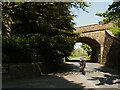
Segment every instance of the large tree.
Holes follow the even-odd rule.
[[[5,2],[3,3],[2,4],[2,9],[3,21],[2,19],[3,30],[2,28],[3,39],[13,38],[18,37],[27,39],[27,41],[26,45],[30,48],[35,52],[34,55],[37,60],[41,59],[41,58],[48,61],[57,61],[62,58],[70,55],[74,45],[75,39],[73,32],[74,26],[73,28],[74,23],[72,22],[73,18],[74,15],[70,14],[70,9],[71,7],[80,8],[84,10],[85,10],[85,7],[88,6],[85,2],[73,3],[68,3],[58,2],[60,3],[54,2],[11,2]],[[21,42],[20,40],[20,42],[18,41],[20,44]],[[22,43],[24,41],[23,39]],[[11,39],[14,40],[16,39]]]

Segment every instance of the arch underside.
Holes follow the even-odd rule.
[[[77,42],[85,43],[89,45],[92,49],[92,53],[90,61],[95,62],[100,62],[100,45],[97,41],[92,39],[88,37],[80,37]]]

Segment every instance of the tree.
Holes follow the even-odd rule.
[[[110,4],[108,9],[109,13],[109,14],[111,18],[111,21],[115,21],[113,22],[117,25],[116,26],[120,27],[120,1],[118,2],[113,2],[111,6]]]
[[[100,16],[104,18],[103,21],[99,22],[101,23],[105,23],[112,22],[117,26],[120,27],[119,23],[120,25],[120,1],[118,2],[114,2],[110,5],[109,6],[108,10],[106,12],[102,13],[97,13],[96,15]]]
[[[60,29],[71,31],[73,30],[73,24],[72,20],[74,15],[71,15],[69,9],[73,6],[78,8],[78,6],[82,8],[84,11],[84,7],[87,6],[87,5],[81,2],[80,5],[82,6],[79,6],[79,3],[62,3],[52,2],[54,3],[45,2],[39,3],[41,2],[32,2],[34,3],[28,2],[22,3],[10,2],[6,2],[2,4],[3,10],[3,32],[5,32],[4,27],[8,29],[10,29],[9,32],[11,34],[23,34],[25,35],[31,33],[37,33],[48,34],[46,35],[51,34],[51,32],[49,29],[55,28]],[[52,31],[52,34],[56,34],[55,30],[54,33]],[[48,30],[45,30],[46,29]]]
[[[120,1],[118,2],[114,2],[110,5],[109,6],[108,10],[106,12],[102,13],[98,13],[95,15],[97,15],[104,18],[100,23],[103,24],[107,23],[112,22],[114,26],[115,27],[109,29],[114,33],[112,34],[115,34],[116,36],[120,36]]]
[[[75,38],[73,32],[74,27],[73,26],[74,23],[72,21],[74,15],[70,14],[70,10],[69,9],[74,6],[74,7],[78,8],[78,7],[83,9],[84,10],[87,5],[87,4],[83,2],[77,3],[65,3],[59,2],[61,3],[53,2],[10,2],[4,2],[2,5],[3,18],[2,22],[3,28],[2,35],[3,33],[3,39],[15,37],[25,38],[28,42],[24,44],[27,45],[34,51],[34,58],[38,60],[35,61],[41,61],[39,60],[44,59],[44,61],[50,62],[57,61],[62,58],[70,55],[73,48],[75,42]]]
[[[88,55],[90,55],[92,51],[92,48],[88,45],[84,43],[83,42],[81,47],[86,51],[87,51]]]

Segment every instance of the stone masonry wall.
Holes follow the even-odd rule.
[[[103,45],[104,44],[105,34],[105,30],[101,30],[101,31],[92,32],[86,33],[84,33],[80,36],[83,37],[87,37],[92,39],[96,41],[100,44]]]
[[[6,64],[8,65],[7,68],[8,72],[7,73],[3,73],[2,77],[3,79],[3,80],[11,78],[20,78],[29,77],[36,76],[40,76],[42,73],[40,65],[29,63],[8,63],[10,64]]]
[[[119,68],[120,64],[120,39],[119,39],[115,37],[108,31],[106,31],[105,37],[105,41],[103,54],[103,58],[104,64],[113,68]]]

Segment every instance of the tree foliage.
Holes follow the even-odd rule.
[[[29,47],[31,51],[25,51],[26,53],[33,52],[32,54],[33,58],[37,61],[43,60],[48,62],[49,60],[50,62],[57,61],[63,58],[63,57],[68,56],[70,55],[73,48],[75,42],[75,38],[73,32],[74,26],[73,28],[74,22],[73,23],[72,20],[74,16],[75,15],[70,14],[70,9],[71,7],[80,8],[84,10],[86,6],[87,8],[87,4],[83,2],[76,3],[72,3],[68,2],[69,3],[58,2],[60,3],[54,2],[3,2],[2,5],[2,28],[3,26],[2,31],[4,46],[3,50],[6,50],[4,54],[6,54],[8,57],[10,50],[6,47],[10,47],[9,45],[13,45],[12,47],[15,46],[13,49],[17,48],[17,50],[12,52],[12,58],[18,50],[18,53],[20,50],[17,46],[16,43],[17,41],[19,44],[19,46],[21,49],[22,50],[26,49],[26,45],[28,45],[28,49]],[[22,44],[21,45],[23,39],[23,42],[25,38],[25,42]],[[20,38],[16,40],[12,38]],[[19,57],[23,53],[19,53],[20,54]],[[14,42],[14,45],[11,43],[12,42]],[[23,48],[21,48],[22,45]]]
[[[102,13],[97,13],[96,15],[100,16],[104,18],[102,22],[101,20],[101,23],[105,23],[112,22],[115,24],[116,24],[116,26],[120,27],[120,1],[118,2],[114,2],[110,5],[109,6],[108,10],[106,12]]]
[[[3,47],[2,52],[2,57],[3,63],[16,63],[20,62],[18,63],[23,62],[28,62],[26,63],[30,62],[33,62],[34,57],[34,53],[32,49],[30,47],[29,49],[29,45],[28,41],[29,43],[28,39],[27,39],[23,37],[17,36],[18,37],[14,36],[9,38],[4,38],[3,36],[2,45],[2,49]]]
[[[118,27],[111,27],[113,28],[109,28],[112,33],[116,36],[120,37],[120,28]]]
[[[117,36],[120,36],[119,32],[120,34],[120,1],[118,2],[114,2],[110,5],[109,6],[108,10],[106,12],[102,13],[98,13],[95,15],[97,15],[104,18],[100,23],[105,24],[111,22],[112,22],[114,26],[115,27],[110,29],[113,33],[114,34]],[[115,29],[116,29],[116,30],[115,31]]]
[[[87,56],[87,52],[82,48],[78,48],[74,50],[73,50],[70,56],[68,57],[78,57],[83,56]]]
[[[89,55],[92,51],[92,49],[88,44],[82,43],[82,46],[81,46],[86,52],[87,50],[87,52]]]

